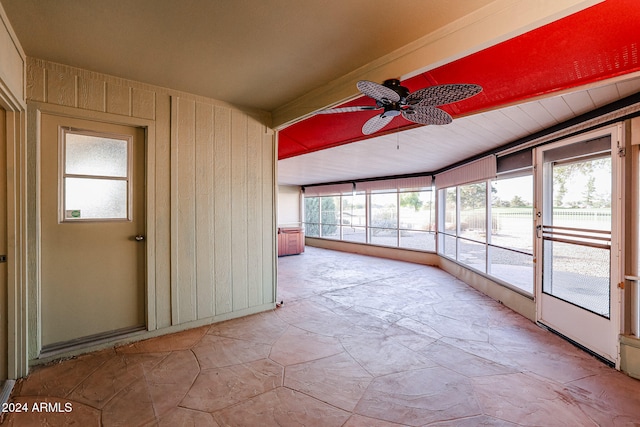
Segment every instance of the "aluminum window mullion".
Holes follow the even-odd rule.
[[[398,190],[396,193],[396,247],[400,247],[400,193]]]

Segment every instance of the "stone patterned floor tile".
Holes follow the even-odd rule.
[[[31,404],[71,404],[74,412],[5,414],[0,423],[12,426],[79,425],[167,427],[179,426],[304,426],[385,427],[412,426],[426,427],[517,426],[640,426],[640,382],[610,368],[574,346],[492,300],[437,268],[311,248],[304,255],[280,258],[278,294],[290,296],[281,307],[255,315],[167,335],[34,368],[29,378],[17,382],[11,399]]]
[[[108,402],[102,409],[102,422],[104,426],[125,427],[141,425],[154,421],[156,417],[153,404],[148,385],[144,378],[140,378],[121,391]]]
[[[298,391],[342,409],[351,412],[359,401],[372,379],[370,375],[351,357],[345,352],[325,358],[286,367],[284,385],[289,388]]]
[[[149,339],[117,347],[116,350],[121,353],[138,353],[165,352],[190,349],[201,340],[203,336],[207,333],[209,326],[204,326],[176,333]]]
[[[271,350],[271,345],[230,338],[221,337],[213,335],[207,335],[192,349],[199,362],[201,369],[209,369],[245,363],[266,358],[268,357]]]
[[[275,390],[265,393],[236,405],[213,413],[214,417],[221,426],[238,427],[251,427],[255,426],[268,427],[292,427],[297,426],[339,427],[343,425],[351,414],[346,411],[339,409],[296,391],[281,387]]]
[[[102,408],[110,399],[129,385],[136,379],[141,377],[145,374],[145,370],[149,371],[167,357],[168,353],[134,353],[132,354],[116,354],[96,370],[69,394],[69,398],[82,403],[98,408]]]
[[[356,407],[354,412],[371,418],[415,426],[419,426],[434,422],[481,415],[482,411],[475,398],[472,384],[468,378],[449,370],[439,367],[405,371],[375,378]]]
[[[353,333],[355,325],[347,319],[336,315],[336,312],[331,310],[322,304],[326,302],[326,298],[314,298],[291,304],[285,304],[282,308],[277,310],[276,313],[281,319],[291,325],[303,330],[314,333],[331,337],[338,337],[342,335]]]
[[[343,349],[338,339],[302,330],[295,327],[291,327],[276,341],[272,347],[269,358],[285,367],[291,365],[318,359],[341,353]]]
[[[275,312],[273,310],[261,313],[230,321],[227,321],[212,325],[207,334],[266,344],[272,344],[285,332],[289,325],[278,317]]]
[[[171,410],[157,421],[148,424],[144,427],[220,427],[211,414],[178,407]]]
[[[194,354],[189,350],[174,351],[149,372],[145,374],[145,378],[152,401],[156,417],[158,417],[179,404],[193,385],[200,370],[198,362]]]
[[[406,425],[400,424],[388,422],[387,421],[370,418],[355,414],[348,419],[348,420],[343,427],[402,427]]]
[[[520,425],[499,419],[482,415],[484,416],[479,416],[468,418],[457,419],[453,420],[428,424],[429,427],[484,427],[482,426],[491,427],[515,427]]]
[[[567,385],[567,389],[570,394],[578,403],[584,412],[600,424],[614,427],[621,426],[640,426],[640,388],[639,381],[610,370],[571,382]]]
[[[35,367],[27,378],[20,382],[17,387],[21,395],[57,397],[65,397],[92,373],[114,356],[115,352],[111,349],[79,356],[71,359]]]
[[[504,374],[518,372],[514,369],[492,361],[487,360],[442,342],[436,342],[421,352],[427,357],[436,363],[440,366],[444,367],[470,378],[480,376],[484,376]]]
[[[355,336],[341,338],[342,344],[347,352],[366,370],[373,376],[378,376],[408,370],[435,366],[435,363],[430,360],[425,356],[402,346],[391,337],[368,334],[362,334]]]
[[[442,338],[440,334],[427,325],[410,318],[402,318],[393,325],[385,330],[385,336],[389,337],[393,337],[393,341],[401,344],[410,349],[419,353],[432,344]]]
[[[484,414],[525,426],[571,426],[580,427],[594,425],[593,421],[582,410],[568,391],[561,385],[545,381],[534,376],[523,373],[510,374],[473,378],[474,390]]]
[[[283,385],[283,367],[267,359],[264,359],[243,364],[202,371],[185,397],[181,402],[180,406],[206,412],[213,412],[225,408],[274,389]]]

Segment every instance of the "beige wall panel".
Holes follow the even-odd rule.
[[[195,263],[196,257],[195,214],[195,101],[180,98],[176,98],[175,112],[177,116],[175,122],[177,128],[173,130],[175,137],[172,143],[172,170],[175,172],[172,191],[172,209],[174,220],[172,238],[172,267],[173,281],[172,285],[175,306],[174,311],[177,315],[173,322],[182,323],[196,319],[196,280]]]
[[[159,94],[157,98],[156,113],[156,140],[151,142],[155,144],[156,167],[155,222],[155,247],[156,265],[148,268],[155,268],[156,292],[156,328],[163,328],[172,325],[171,314],[171,186],[171,146],[170,142],[171,102],[170,96],[165,94]]]
[[[106,111],[109,113],[131,116],[131,92],[130,87],[117,85],[117,84],[108,82],[106,86]]]
[[[106,108],[105,103],[105,99],[106,89],[104,81],[95,80],[82,77],[78,77],[78,107],[84,109],[98,111],[105,111]]]
[[[247,140],[248,120],[246,115],[237,111],[232,111],[232,142],[231,147],[232,153],[231,164],[232,180],[232,197],[231,201],[232,213],[232,255],[233,311],[248,308],[248,235],[247,226],[248,222],[247,197],[248,192],[247,169],[247,145],[239,142]]]
[[[132,88],[132,116],[147,119],[155,119],[155,94],[154,92],[142,89]]]
[[[270,116],[259,112],[244,112],[222,102],[36,59],[29,58],[29,92],[33,101],[55,104],[72,104],[74,108],[51,106],[63,114],[72,114],[76,107],[79,116],[114,122],[142,120],[148,128],[149,177],[148,181],[156,191],[148,197],[149,221],[148,256],[155,261],[148,265],[149,306],[148,323],[151,335],[167,331],[258,312],[272,307],[275,282],[274,197],[274,136],[264,134]],[[30,359],[38,357],[38,309],[36,304],[30,307]],[[29,169],[30,182],[36,182],[35,159]],[[36,144],[30,144],[29,158],[37,159]],[[36,113],[30,119],[30,133],[35,134]],[[37,210],[32,202],[30,211]],[[38,290],[36,284],[29,289]]]
[[[24,80],[25,59],[24,54],[7,18],[1,6],[0,7],[0,51],[1,55],[0,68],[0,84],[5,88],[0,96],[13,98],[21,104],[24,100],[25,95]]]
[[[76,76],[59,67],[54,68],[56,69],[47,69],[45,78],[46,82],[46,102],[59,105],[68,106],[76,106]]]
[[[275,188],[276,184],[275,173],[276,157],[275,136],[272,132],[262,136],[262,213],[261,215],[263,224],[262,231],[263,279],[263,303],[275,303],[276,268],[276,256],[277,252],[275,244],[276,239]]]
[[[40,64],[33,61],[27,61],[26,71],[27,85],[26,84],[27,99],[35,101],[44,102],[46,98],[46,71]]]
[[[262,304],[263,299],[262,278],[263,269],[262,264],[262,240],[263,236],[262,229],[263,225],[262,218],[263,195],[261,182],[263,174],[262,167],[262,137],[264,127],[255,120],[250,118],[248,122],[247,137],[247,219],[247,246],[248,276],[247,280],[248,292],[248,306],[250,307]]]
[[[197,316],[200,319],[215,316],[215,294],[214,261],[215,257],[214,244],[215,239],[214,232],[214,218],[211,213],[215,210],[214,169],[214,106],[196,102],[196,157],[195,164],[196,208],[196,223],[195,227],[196,239]]]
[[[215,301],[215,311],[217,315],[228,313],[233,310],[232,299],[232,274],[231,270],[232,260],[231,247],[232,243],[231,180],[231,112],[228,108],[220,107],[215,107],[214,125],[215,129],[215,146],[214,181],[216,197],[214,211],[214,233],[216,237],[214,247],[215,256],[214,267],[216,288]]]

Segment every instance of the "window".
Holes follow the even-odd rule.
[[[366,196],[363,194],[357,194],[355,195],[346,195],[342,196],[342,240],[361,243],[366,243],[366,216]]]
[[[532,174],[510,178],[491,181],[491,231],[490,236],[488,273],[529,293],[533,294],[533,279],[534,275],[533,256],[533,223],[534,219],[533,204],[533,179]]]
[[[441,209],[439,227],[440,234],[439,251],[446,256],[455,259],[457,258],[457,220],[457,187],[451,187],[440,191],[440,203]]]
[[[533,294],[533,177],[529,171],[523,175],[511,176],[451,187],[439,190],[441,209],[440,221],[438,225],[440,233],[438,252],[442,255],[455,260],[473,269],[494,277],[528,294]]]
[[[398,206],[397,201],[398,197],[398,193],[385,193],[383,194],[371,194],[370,199],[370,203],[371,207],[370,212],[371,217],[370,224],[370,243],[388,246],[397,246],[398,226]]]
[[[430,251],[435,251],[435,240],[434,236],[435,226],[435,207],[431,195],[432,191],[417,191],[415,192],[404,192],[399,194],[399,213],[400,247]]]
[[[320,197],[305,197],[304,202],[305,230],[305,234],[310,237],[320,237]]]
[[[317,195],[323,192],[310,189],[304,200],[305,212],[304,216],[306,236],[348,241],[359,243],[426,251],[435,251],[435,205],[431,190],[412,191],[386,187],[386,180],[383,185],[355,192],[352,183],[344,188],[331,186],[329,190],[335,193],[339,190],[342,195]],[[367,185],[374,186],[378,183],[367,182]],[[420,181],[420,187],[424,186],[424,182]]]
[[[63,129],[61,142],[62,164],[60,168],[62,193],[60,210],[62,221],[105,220],[129,220],[131,215],[130,202],[131,174],[130,175],[131,138],[105,135],[68,129]]]
[[[326,238],[339,239],[340,237],[340,207],[341,205],[340,196],[324,196],[320,198],[321,200],[321,236]]]
[[[486,218],[487,202],[486,191],[487,187],[486,182],[481,182],[458,187],[459,195],[459,222],[458,259],[462,262],[479,271],[486,272]]]

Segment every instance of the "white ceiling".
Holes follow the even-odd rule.
[[[500,109],[455,119],[452,124],[441,126],[425,126],[285,159],[278,162],[278,180],[280,185],[304,185],[416,173],[433,172],[487,151],[492,150],[590,111],[640,91],[640,76],[633,75],[585,88],[579,88],[570,92]]]

